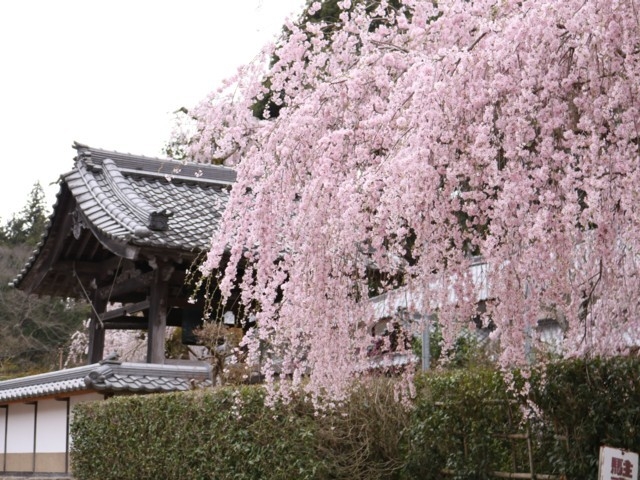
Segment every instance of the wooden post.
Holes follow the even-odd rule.
[[[165,265],[158,265],[150,290],[150,299],[148,329],[148,340],[147,363],[153,363],[164,364],[165,358],[165,340],[166,322],[168,310],[167,306],[168,302],[168,281],[174,269]]]
[[[103,359],[104,351],[105,331],[98,317],[98,315],[105,311],[107,303],[105,299],[101,299],[97,291],[94,292],[94,296],[89,327],[89,340],[88,363],[91,364],[100,362]]]

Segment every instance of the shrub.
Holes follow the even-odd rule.
[[[492,369],[476,370],[456,370],[423,376],[417,381],[418,393],[413,417],[408,435],[409,440],[405,471],[408,478],[440,479],[443,471],[448,471],[456,478],[489,478],[489,472],[498,470],[503,471],[514,467],[514,452],[516,468],[524,457],[523,446],[507,438],[522,420],[522,415],[513,395],[509,393],[500,374]]]
[[[579,359],[554,363],[548,366],[544,376],[539,373],[534,377],[531,397],[541,410],[545,437],[547,441],[545,461],[552,472],[566,474],[568,478],[580,479],[597,478],[599,447],[605,445],[636,452],[640,451],[640,360],[634,357],[615,357],[606,359],[598,358],[589,360]]]
[[[312,454],[315,424],[312,408],[299,400],[273,410],[264,407],[262,389],[246,387],[238,389],[221,389],[210,391],[113,398],[108,401],[83,405],[75,410],[72,433],[74,439],[72,461],[74,476],[79,479],[121,480],[134,479],[254,479],[258,478],[291,479],[317,478],[323,467],[322,459]]]
[[[80,405],[76,410],[71,430],[74,440],[72,459],[73,474],[78,480],[177,479],[306,479],[315,478],[394,479],[403,465],[401,439],[410,413],[394,401],[394,382],[385,379],[367,382],[353,392],[351,399],[330,412],[317,412],[310,403],[298,398],[287,405],[278,404],[272,408],[264,406],[264,391],[260,386],[230,387],[184,393],[112,398],[108,401]]]
[[[559,361],[531,373],[528,389],[509,389],[502,374],[490,368],[460,369],[425,374],[417,377],[417,394],[411,410],[394,401],[398,383],[392,378],[364,378],[352,391],[350,397],[330,411],[318,412],[302,398],[295,398],[287,405],[264,406],[265,391],[259,386],[228,387],[182,393],[111,398],[108,402],[85,403],[74,409],[72,467],[77,480],[180,479],[365,479],[370,480],[489,479],[493,472],[530,472],[552,474],[575,480],[596,479],[600,444],[640,452],[640,360],[633,358]],[[514,371],[515,386],[523,387],[522,378]]]

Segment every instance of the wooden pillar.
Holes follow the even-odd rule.
[[[105,299],[101,299],[97,291],[94,292],[94,296],[89,327],[89,340],[88,363],[91,364],[100,362],[103,359],[104,351],[105,331],[97,315],[105,311],[107,303]]]
[[[148,340],[147,363],[153,363],[164,364],[165,358],[165,340],[166,324],[168,309],[168,281],[174,268],[164,265],[158,265],[150,289],[150,299],[148,329]]]

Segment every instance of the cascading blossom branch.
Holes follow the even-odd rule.
[[[301,382],[313,394],[339,399],[354,376],[367,369],[366,351],[375,314],[367,297],[387,291],[401,292],[416,300],[415,308],[436,313],[446,342],[450,344],[476,313],[479,285],[468,272],[472,261],[480,255],[488,265],[482,288],[487,290],[485,322],[492,322],[502,364],[525,363],[540,319],[552,317],[561,323],[564,355],[619,354],[640,338],[638,293],[640,289],[639,165],[640,31],[637,0],[494,1],[482,0],[408,0],[367,6],[362,2],[342,2],[339,24],[287,25],[291,35],[275,49],[277,61],[269,70],[270,89],[282,107],[277,118],[257,121],[250,110],[255,99],[270,93],[259,74],[245,76],[233,96],[215,95],[197,109],[198,133],[191,142],[192,156],[202,162],[232,152],[237,160],[238,180],[203,271],[218,275],[225,294],[239,286],[244,305],[256,314],[257,326],[252,342],[260,342],[281,361],[277,369],[293,380],[279,385],[284,396]],[[267,361],[266,374],[271,379],[276,367]],[[219,272],[224,252],[231,258]]]

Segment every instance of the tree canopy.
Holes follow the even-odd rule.
[[[88,315],[88,308],[86,304],[69,299],[44,297],[37,297],[18,290],[9,285],[24,266],[44,231],[47,216],[43,190],[39,184],[35,184],[23,209],[0,227],[0,376],[11,376],[31,371],[36,372],[52,370],[58,366],[70,341],[71,335]]]
[[[23,244],[34,246],[38,243],[43,233],[47,218],[46,215],[45,194],[40,183],[35,183],[33,186],[26,204],[18,214],[14,214],[10,220],[0,227],[0,242],[13,246]]]
[[[283,361],[279,369],[297,384],[310,371],[306,388],[315,394],[338,397],[355,373],[366,369],[366,348],[375,313],[368,297],[388,291],[408,294],[417,310],[436,312],[446,346],[477,316],[477,298],[487,297],[481,320],[492,325],[502,364],[524,364],[540,318],[555,318],[563,328],[563,355],[618,354],[638,341],[640,269],[639,187],[640,28],[637,1],[522,0],[405,0],[392,9],[386,0],[372,3],[340,0],[339,28],[321,21],[286,25],[290,35],[264,53],[277,59],[265,76],[263,64],[253,64],[191,112],[198,123],[188,149],[192,158],[205,162],[220,158],[237,165],[238,175],[219,234],[202,269],[209,274],[224,266],[219,279],[223,293],[239,286],[244,304],[257,317],[257,327],[248,346],[256,350],[258,340]],[[271,91],[282,92],[275,102],[282,104],[276,119],[256,120],[251,107]],[[488,264],[481,283],[468,270],[479,255]],[[309,5],[309,15],[322,8],[320,1]],[[276,368],[268,363],[264,370],[269,379]],[[247,265],[238,279],[238,264]]]

